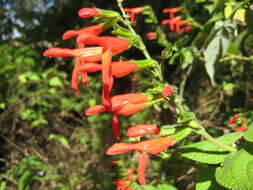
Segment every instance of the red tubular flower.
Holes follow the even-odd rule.
[[[79,68],[82,64],[80,63],[91,62],[97,62],[101,60],[102,58],[102,47],[90,47],[88,48],[71,49],[63,48],[50,48],[43,53],[44,56],[49,57],[75,57],[77,58],[75,66],[72,73],[72,80],[71,85],[72,89],[77,90],[78,88],[78,82]],[[82,74],[83,78],[83,83],[86,84],[88,83],[87,76],[87,74]]]
[[[185,29],[184,27],[183,32],[187,32],[190,31],[191,28],[189,27],[193,24],[190,22],[188,24],[187,22]]]
[[[50,48],[43,53],[43,56],[50,57],[77,57],[81,59],[81,61],[86,62],[97,62],[101,60],[102,56],[102,47],[93,47],[76,49],[58,48],[56,47],[54,48]]]
[[[183,20],[180,20],[176,22],[176,32],[179,33],[180,33],[180,27],[187,24],[187,22]]]
[[[237,124],[237,119],[238,119],[240,115],[238,114],[236,114],[232,117],[233,118],[228,121],[228,125]]]
[[[180,17],[178,16],[176,17],[175,17],[171,19],[163,20],[161,24],[164,25],[169,24],[170,26],[170,30],[173,31],[175,30],[175,26],[178,21],[180,21]]]
[[[161,130],[157,128],[157,125],[153,124],[141,124],[139,125],[131,126],[127,131],[127,135],[130,137],[136,137],[143,136],[149,133],[157,135],[160,131]]]
[[[235,131],[238,132],[242,132],[247,130],[249,128],[246,126],[241,126],[243,127],[236,128]]]
[[[116,185],[117,186],[116,190],[133,190],[125,180],[121,179],[117,179],[112,182],[112,183]]]
[[[94,35],[98,35],[104,31],[104,26],[99,24],[98,24],[96,25],[95,25],[83,28],[79,30],[71,30],[67,31],[63,34],[62,39],[64,40],[74,37],[79,36],[81,34],[85,34],[83,33]]]
[[[98,45],[104,48],[103,52],[109,49],[111,49],[111,50],[114,55],[117,54],[118,54],[128,49],[131,45],[130,41],[126,39],[116,37],[108,36],[102,36],[102,37],[91,35],[90,36],[84,35],[81,34],[77,39],[77,43],[79,44],[88,45]]]
[[[136,71],[137,69],[137,64],[133,63],[135,62],[127,61],[120,61],[116,62],[112,62],[112,75],[118,78],[123,77],[131,73]]]
[[[166,98],[170,96],[174,93],[174,90],[172,86],[165,86],[162,92],[162,97]]]
[[[131,93],[133,94],[127,94],[119,95],[115,96],[108,100],[111,102],[105,102],[107,103],[111,105],[112,106],[108,106],[104,104],[106,106],[98,105],[92,106],[85,111],[86,116],[93,115],[99,113],[105,112],[106,111],[113,112],[112,128],[113,132],[114,135],[116,139],[119,139],[119,126],[118,117],[117,119],[118,114],[125,115],[129,115],[137,112],[144,108],[144,103],[149,99],[143,94]],[[103,98],[106,98],[105,94]]]
[[[138,13],[139,14],[144,10],[143,7],[137,7],[133,8],[124,8],[124,10],[126,13],[130,13],[130,19],[131,23],[134,23],[136,19],[135,17]]]
[[[82,18],[88,18],[96,16],[100,14],[100,11],[98,9],[94,8],[83,8],[79,10],[78,13],[79,17]]]
[[[113,84],[113,79],[111,69],[111,65],[112,53],[110,49],[108,49],[104,54],[103,52],[102,61],[102,75],[103,87],[103,91],[102,100],[104,105],[110,107],[111,105],[110,98],[110,94]]]
[[[174,14],[180,11],[180,8],[178,7],[174,7],[176,8],[167,8],[163,10],[163,13],[170,13],[170,19],[174,18]]]
[[[138,168],[138,180],[139,184],[144,185],[142,184],[146,184],[145,175],[145,170],[147,166],[147,162],[148,160],[147,155],[143,152],[141,151],[139,155]]]
[[[154,40],[156,37],[156,33],[154,32],[148,32],[146,35],[147,39],[150,40]]]
[[[147,158],[146,154],[156,154],[164,150],[170,146],[171,146],[177,141],[173,138],[168,136],[169,137],[164,137],[143,141],[134,144],[122,143],[117,143],[113,145],[107,150],[107,154],[109,155],[113,155],[120,154],[135,150],[140,152],[140,154],[138,164],[138,180],[140,184],[144,184],[146,183],[145,176],[145,170],[147,163]]]

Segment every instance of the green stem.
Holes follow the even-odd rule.
[[[198,133],[214,144],[227,151],[231,152],[236,151],[236,148],[234,148],[225,144],[222,143],[208,134],[204,128],[201,129],[196,132]]]
[[[152,59],[149,53],[148,52],[146,47],[141,38],[135,31],[132,27],[130,22],[123,8],[122,4],[124,0],[117,0],[118,6],[119,8],[122,13],[124,20],[121,20],[128,28],[133,34],[134,35],[137,37],[138,41],[138,47],[143,53],[147,60],[148,59]],[[155,72],[152,74],[154,74],[158,77],[160,81],[163,81],[163,78],[161,68],[158,62],[156,61],[154,62],[154,66]]]

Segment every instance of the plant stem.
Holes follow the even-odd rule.
[[[236,148],[234,148],[225,144],[222,143],[208,134],[204,128],[201,129],[196,132],[198,133],[214,144],[227,151],[231,152],[236,151]]]
[[[152,59],[146,47],[141,38],[135,31],[132,27],[130,22],[123,8],[122,3],[125,0],[117,0],[118,6],[120,10],[122,13],[124,19],[122,21],[128,28],[133,34],[134,35],[137,37],[138,41],[138,47],[143,53],[147,60],[148,59]],[[154,62],[154,66],[155,72],[152,74],[155,74],[162,83],[163,79],[161,68],[158,62],[156,61]]]

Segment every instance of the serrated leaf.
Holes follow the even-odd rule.
[[[207,140],[206,140],[199,142],[188,145],[181,148],[178,150],[182,151],[182,156],[192,160],[204,163],[213,164],[217,164],[223,162],[226,157],[228,156],[229,152],[221,148]],[[230,146],[233,145],[234,142],[241,137],[242,133],[230,133],[222,136],[216,139],[220,142]]]
[[[244,135],[245,136],[243,136],[245,140],[249,142],[253,142],[253,125],[251,125],[247,130]]]
[[[253,188],[253,156],[243,149],[238,152],[233,153],[233,154],[226,159],[223,166],[217,169],[215,174],[217,182],[226,187],[233,190],[252,190]]]

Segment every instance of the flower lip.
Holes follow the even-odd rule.
[[[160,131],[157,127],[157,125],[153,124],[139,124],[141,125],[137,125],[129,127],[127,131],[127,135],[130,137],[136,137],[143,136],[149,133],[157,135]]]
[[[96,16],[100,14],[100,10],[99,12],[96,8],[83,8],[79,10],[78,13],[79,17],[82,18],[88,18]]]

